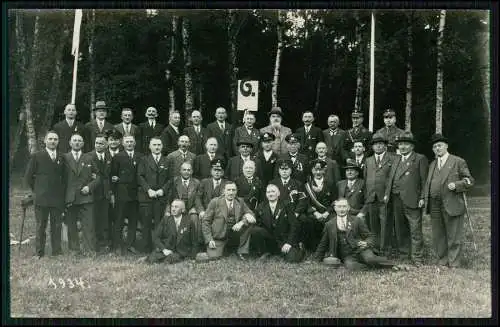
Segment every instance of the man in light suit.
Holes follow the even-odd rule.
[[[135,137],[137,133],[138,135],[138,127],[134,124],[132,123],[133,117],[133,110],[130,108],[122,108],[121,115],[122,122],[114,126],[123,136],[131,135]]]
[[[171,153],[176,150],[176,145],[177,147],[179,137],[181,136],[180,131],[180,127],[179,129],[181,118],[179,111],[172,111],[169,115],[169,124],[163,131],[161,135],[163,146],[163,154],[167,156]]]
[[[196,155],[188,150],[190,144],[190,140],[188,136],[183,135],[178,138],[178,149],[170,153],[166,156],[168,171],[169,169],[169,180],[179,175],[181,166],[184,162],[188,162],[192,165]]]
[[[250,111],[246,111],[243,118],[244,123],[243,126],[237,127],[234,132],[233,145],[233,154],[239,153],[239,148],[238,143],[243,139],[252,141],[252,155],[255,155],[258,150],[258,148],[260,141],[260,134],[259,130],[254,127],[256,121],[255,114]]]
[[[207,246],[207,252],[197,254],[197,260],[202,261],[219,258],[226,254],[236,250],[239,259],[245,261],[249,253],[249,225],[254,224],[256,221],[253,213],[247,206],[242,198],[236,197],[237,191],[237,187],[234,182],[228,181],[224,187],[224,195],[211,201],[206,210],[202,227],[204,239]]]
[[[156,107],[148,107],[145,114],[147,121],[140,123],[138,126],[139,129],[136,138],[138,145],[138,151],[145,153],[149,152],[149,144],[151,137],[159,137],[164,129],[164,125],[157,121],[158,113]]]
[[[107,110],[109,109],[104,101],[97,101],[93,110],[95,113],[95,120],[90,121],[85,125],[89,138],[90,146],[93,147],[95,143],[95,139],[97,134],[106,134],[108,130],[113,130],[114,126],[106,120],[107,114]]]
[[[395,231],[397,244],[401,253],[410,253],[410,258],[416,266],[422,265],[423,250],[422,209],[424,205],[423,194],[424,185],[427,177],[428,169],[428,163],[427,159],[424,155],[414,152],[414,147],[415,141],[411,132],[402,132],[404,133],[395,140],[400,152],[400,156],[396,156],[387,180],[385,190],[384,202],[392,206],[393,219],[395,223]]]
[[[323,130],[323,136],[328,149],[327,156],[336,161],[339,165],[344,164],[347,158],[347,154],[344,148],[345,141],[347,137],[347,132],[340,128],[339,127],[340,121],[338,115],[330,115],[327,120],[328,127],[330,128]]]
[[[447,265],[452,268],[459,267],[462,255],[462,249],[464,238],[464,214],[466,209],[465,204],[465,191],[474,185],[474,180],[464,159],[448,153],[448,141],[442,134],[436,134],[431,137],[431,142],[436,159],[431,162],[424,190],[424,198],[427,210],[431,216],[433,246],[437,259],[437,263],[441,265]]]
[[[215,137],[218,142],[218,154],[223,157],[224,157],[226,161],[233,156],[232,147],[232,142],[234,134],[234,128],[231,124],[226,121],[227,117],[226,109],[222,107],[217,108],[215,113],[216,121],[211,123],[207,125],[207,131],[208,137]]]
[[[285,139],[287,135],[292,134],[292,130],[289,128],[282,125],[282,118],[283,114],[280,107],[273,107],[269,113],[269,117],[270,123],[268,126],[261,128],[260,132],[263,134],[267,132],[268,133],[272,134],[276,137],[273,142],[272,149],[278,156],[287,152],[287,143]]]
[[[202,127],[201,123],[202,121],[202,117],[201,112],[197,110],[193,110],[191,116],[192,126],[187,127],[183,129],[183,134],[188,136],[190,140],[190,144],[189,151],[197,155],[203,154],[205,151],[205,143],[208,138],[208,134],[206,128]]]
[[[59,138],[58,146],[57,150],[62,154],[67,153],[71,148],[69,144],[72,135],[76,133],[80,134],[83,138],[84,143],[84,147],[82,151],[86,152],[89,151],[91,146],[88,144],[88,132],[84,124],[76,120],[77,114],[77,110],[75,104],[68,104],[65,106],[64,113],[65,119],[57,123],[53,126],[53,130],[55,131]]]
[[[217,154],[218,145],[218,141],[215,137],[211,137],[207,139],[205,144],[206,152],[202,154],[196,156],[193,162],[193,176],[200,180],[211,177],[211,162],[217,158],[221,158],[225,162],[222,156]]]
[[[299,140],[300,146],[300,152],[305,155],[310,160],[312,160],[317,156],[315,151],[317,143],[324,141],[322,130],[318,126],[313,126],[314,118],[314,114],[310,111],[305,111],[302,115],[302,119],[304,126],[299,127],[294,133]]]

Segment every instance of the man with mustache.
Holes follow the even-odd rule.
[[[234,132],[233,145],[233,153],[239,153],[239,149],[238,142],[243,139],[252,141],[252,150],[251,154],[254,155],[258,151],[258,147],[260,139],[260,135],[259,130],[254,127],[256,121],[255,114],[252,112],[248,111],[244,113],[243,122],[244,122],[243,126],[237,127]]]
[[[316,156],[315,148],[317,143],[324,140],[322,131],[319,127],[313,126],[314,118],[314,114],[310,111],[305,111],[302,115],[302,119],[304,126],[300,127],[296,130],[295,134],[299,140],[300,146],[300,152],[305,155],[306,155],[309,160],[313,160]]]
[[[345,141],[347,137],[347,132],[339,127],[340,123],[339,117],[336,115],[330,115],[327,120],[328,127],[330,128],[323,130],[323,135],[325,142],[327,146],[327,156],[336,161],[340,165],[344,163],[347,157],[346,149],[345,151],[344,147]]]
[[[97,134],[105,134],[109,130],[113,130],[114,126],[106,120],[108,108],[105,101],[97,101],[93,110],[95,114],[95,119],[89,122],[84,126],[87,130],[89,137],[90,144],[92,147],[95,143],[95,139]]]
[[[259,131],[263,134],[266,133],[274,134],[275,138],[272,145],[272,149],[278,156],[287,152],[287,143],[285,139],[288,135],[292,134],[291,129],[282,125],[282,118],[283,114],[280,107],[273,107],[269,113],[270,124]]]
[[[138,125],[138,134],[136,138],[138,142],[138,151],[145,153],[149,153],[149,146],[151,138],[160,136],[165,126],[157,121],[158,115],[157,109],[151,106],[146,109],[145,116],[147,120],[143,122]]]

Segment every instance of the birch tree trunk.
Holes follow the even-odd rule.
[[[412,71],[413,49],[413,44],[412,46],[413,38],[413,33],[412,29],[413,19],[413,13],[408,14],[407,40],[407,51],[408,56],[407,59],[406,94],[405,122],[405,127],[406,131],[411,131],[411,126],[412,104]]]
[[[175,59],[176,53],[176,40],[178,28],[178,16],[174,15],[172,18],[172,24],[171,43],[169,59],[168,59],[166,71],[165,71],[168,88],[169,102],[169,114],[176,109],[175,100],[175,87],[174,78],[172,70]]]
[[[274,74],[272,84],[272,88],[271,92],[272,98],[272,107],[278,107],[278,88],[279,76],[280,64],[283,46],[283,27],[282,20],[283,22],[282,14],[280,10],[278,10],[277,36],[277,47],[275,63]]]
[[[94,48],[95,26],[95,9],[92,9],[88,16],[90,16],[89,23],[89,43],[88,47],[89,61],[90,99],[90,115],[91,119],[95,119],[95,115],[94,110],[96,100],[95,87],[95,61]]]
[[[189,21],[187,17],[183,17],[182,22],[182,39],[183,43],[184,65],[185,99],[185,116],[186,126],[190,126],[191,122],[190,118],[194,107],[194,95],[192,73],[192,64],[190,46],[190,25]]]
[[[228,12],[227,33],[228,37],[228,53],[229,59],[228,72],[230,80],[229,86],[230,88],[230,109],[233,123],[237,122],[238,115],[236,114],[237,110],[237,82],[238,84],[237,75],[238,69],[236,65],[236,50],[237,52],[236,43],[237,36],[236,31],[236,15],[233,9],[229,9]]]
[[[364,60],[365,53],[363,43],[362,32],[362,28],[358,13],[355,13],[356,23],[356,41],[358,46],[357,69],[357,76],[356,89],[355,102],[354,109],[361,111],[362,109],[363,84]]]
[[[443,72],[442,68],[443,64],[443,52],[442,48],[444,31],[445,26],[446,10],[440,10],[440,17],[438,34],[437,43],[437,70],[436,93],[436,133],[442,133],[442,117],[443,95]]]

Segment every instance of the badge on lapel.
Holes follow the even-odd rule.
[[[108,160],[106,163],[109,165],[111,162]]]
[[[161,170],[162,169],[165,169],[164,165],[160,165]]]
[[[185,227],[180,230],[180,234],[182,234],[187,231],[187,228]]]
[[[276,160],[275,159],[271,159],[270,163],[273,164],[274,164]]]
[[[135,162],[134,160],[133,165],[136,166],[136,161]]]
[[[61,163],[60,159],[57,159],[57,164],[60,165]]]
[[[409,175],[409,174],[408,170],[405,174],[405,175]]]

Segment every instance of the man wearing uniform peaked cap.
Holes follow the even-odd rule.
[[[363,141],[363,144],[369,144],[372,137],[372,133],[367,128],[362,125],[363,121],[363,112],[356,110],[354,110],[351,115],[352,123],[353,127],[347,130],[347,135],[345,139],[344,149],[349,152],[350,152],[353,146],[355,140]],[[366,155],[368,156],[371,155],[371,151],[367,151]]]
[[[393,109],[388,108],[384,111],[383,116],[385,126],[378,130],[375,134],[379,134],[386,138],[388,142],[388,152],[396,152],[397,148],[396,139],[404,133],[404,130],[400,129],[395,125],[396,121],[396,115]]]
[[[287,135],[285,139],[287,143],[287,153],[282,154],[280,158],[289,159],[293,162],[292,177],[300,182],[306,182],[306,177],[309,171],[308,166],[309,160],[305,154],[299,153],[300,145],[300,140],[295,134]]]

